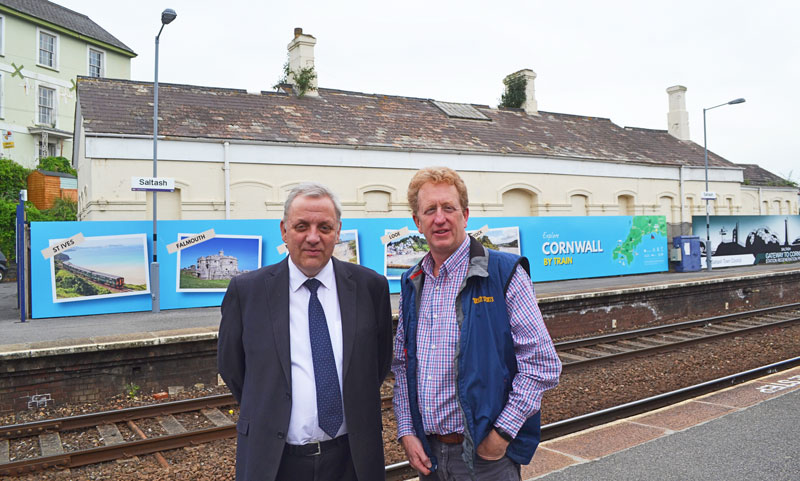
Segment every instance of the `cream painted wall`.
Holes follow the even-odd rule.
[[[418,168],[427,165],[446,165],[458,169],[469,189],[471,216],[509,216],[528,215],[553,216],[584,215],[666,215],[670,223],[690,223],[692,215],[705,215],[705,203],[698,199],[705,186],[701,179],[684,182],[685,201],[682,215],[679,197],[681,191],[678,170],[659,167],[652,168],[653,178],[648,178],[647,166],[604,166],[604,176],[570,175],[565,172],[588,172],[585,161],[544,160],[557,174],[537,172],[539,159],[528,158],[528,164],[521,164],[518,158],[493,157],[492,172],[478,171],[471,156],[420,152],[407,153],[291,146],[281,147],[250,144],[238,147],[232,144],[229,150],[231,218],[281,218],[287,191],[304,180],[325,183],[340,196],[344,217],[406,217],[410,215],[405,195],[408,183]],[[145,220],[153,218],[148,193],[130,191],[130,177],[152,175],[152,160],[134,157],[143,154],[145,144],[153,145],[146,139],[117,139],[113,142],[90,143],[86,150],[84,134],[78,150],[79,187],[84,194],[79,211],[82,220]],[[159,143],[158,175],[175,179],[176,192],[168,196],[159,194],[159,218],[202,219],[225,219],[225,192],[222,144],[207,142],[180,142],[172,140]],[[748,214],[753,207],[752,199],[743,201],[741,174],[718,171],[709,186],[720,198],[710,212],[715,215]],[[796,199],[796,191],[771,190],[767,200],[772,210]],[[116,157],[86,158],[87,153],[113,153]],[[401,154],[404,162],[395,164],[384,159]],[[319,165],[321,156],[332,160],[328,166]],[[621,205],[620,196],[630,201]],[[521,173],[519,165],[524,165],[527,171]]]

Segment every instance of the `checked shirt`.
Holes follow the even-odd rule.
[[[433,260],[429,254],[421,261],[425,277],[419,305],[417,340],[419,402],[425,434],[463,433],[465,429],[456,396],[455,358],[459,335],[455,306],[458,290],[467,273],[469,264],[469,237],[461,245],[440,267],[438,276],[433,276]],[[527,418],[539,411],[543,391],[557,386],[561,365],[543,321],[534,295],[532,283],[525,270],[518,266],[506,294],[506,303],[519,371],[512,383],[512,392],[504,409],[494,424],[514,436]],[[400,315],[395,342],[392,369],[395,376],[394,407],[398,425],[398,437],[423,434],[414,432],[409,409],[404,352],[404,327],[401,298]]]

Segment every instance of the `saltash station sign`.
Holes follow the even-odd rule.
[[[131,191],[153,191],[174,192],[174,179],[170,178],[146,177],[131,177]]]

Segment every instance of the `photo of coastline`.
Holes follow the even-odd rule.
[[[102,298],[149,294],[150,288],[146,234],[130,234],[124,235],[86,237],[83,243],[57,254],[50,259],[51,283],[54,303],[80,301]],[[65,239],[49,239],[49,245],[55,245]]]
[[[394,239],[385,245],[384,252],[384,274],[389,279],[400,279],[401,275],[407,270],[418,263],[429,251],[429,247],[424,236],[417,231],[410,231],[406,236]],[[395,232],[392,230],[386,230],[385,233]]]
[[[261,236],[229,235],[217,235],[213,238],[178,251],[177,263],[176,290],[180,292],[225,292],[232,278],[243,273],[258,269],[261,265]],[[196,235],[191,233],[179,233],[177,241]]]
[[[511,227],[493,228],[488,230],[484,235],[477,239],[487,248],[499,251],[512,253],[517,255],[521,255],[519,230],[518,226]],[[468,231],[471,236],[475,231]]]
[[[339,241],[334,247],[333,256],[342,261],[356,264],[360,264],[358,241],[358,231],[354,229],[355,230],[343,230],[340,232]]]

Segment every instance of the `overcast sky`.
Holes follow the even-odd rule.
[[[691,139],[703,145],[703,109],[740,97],[747,98],[744,104],[726,106],[707,112],[708,148],[736,163],[756,163],[777,174],[800,180],[800,37],[797,33],[800,3],[794,0],[758,2],[737,0],[652,2],[648,1],[538,1],[406,0],[402,2],[306,0],[275,1],[145,0],[122,2],[103,0],[54,0],[89,17],[139,54],[132,61],[132,79],[153,81],[154,42],[163,9],[172,7],[179,15],[161,34],[159,82],[248,89],[252,91],[270,90],[280,76],[295,26],[316,37],[316,69],[321,87],[497,106],[503,88],[502,79],[508,74],[527,67],[538,73],[535,85],[538,110],[609,118],[618,125],[666,130],[668,105],[667,86],[686,86]]]

